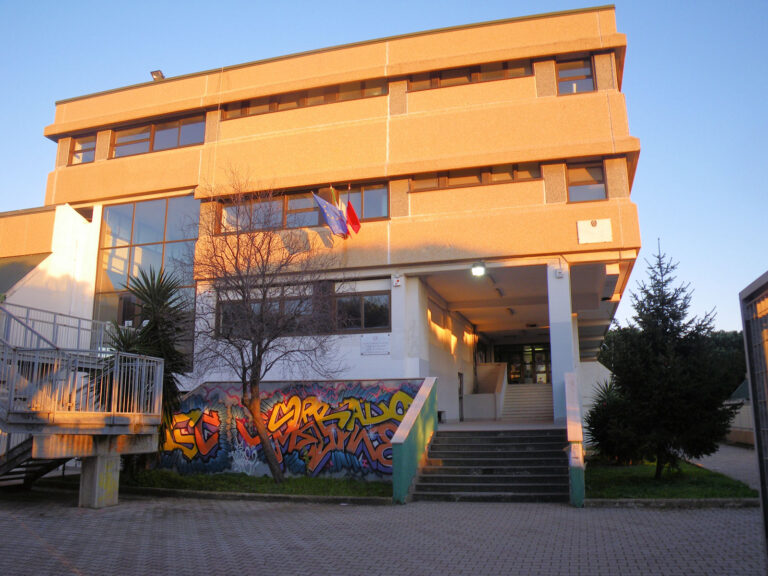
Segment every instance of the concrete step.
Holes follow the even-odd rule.
[[[446,446],[444,447],[430,447],[427,457],[442,460],[467,457],[482,459],[509,459],[513,460],[519,458],[551,458],[555,459],[564,455],[562,446],[551,450],[535,449],[526,449],[522,447],[515,449],[503,446],[488,449],[484,446],[464,446],[457,448],[453,446]]]
[[[498,438],[515,439],[519,438],[524,439],[540,437],[553,438],[551,437],[566,439],[566,432],[565,428],[550,427],[548,428],[537,428],[510,430],[510,429],[486,430],[444,430],[438,429],[436,438]]]
[[[459,484],[463,484],[480,485],[478,484],[493,485],[568,485],[568,477],[562,473],[556,474],[521,475],[509,474],[456,474],[446,473],[442,472],[425,472],[420,475],[417,481],[420,485],[423,483],[437,483],[450,485]]]
[[[503,492],[455,492],[447,493],[423,492],[416,490],[412,496],[413,500],[418,501],[447,501],[458,502],[462,501],[473,502],[568,502],[569,498],[569,494],[529,493]]]
[[[562,475],[568,475],[568,466],[567,461],[559,463],[534,466],[508,466],[492,464],[493,465],[483,467],[471,466],[444,466],[428,465],[422,469],[422,474],[427,475],[435,475],[439,474],[469,476],[476,477],[501,475],[518,477],[522,478],[531,477]]]
[[[568,493],[568,485],[558,484],[533,483],[525,484],[489,483],[477,483],[473,484],[465,483],[454,483],[428,482],[424,481],[417,484],[417,490],[420,492],[434,492],[438,493],[459,492],[486,493],[490,492],[495,493],[510,493],[527,494],[531,493],[546,494],[557,494]]]

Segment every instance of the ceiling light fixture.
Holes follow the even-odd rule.
[[[486,273],[486,268],[483,262],[478,262],[473,264],[471,268],[471,272],[474,277],[483,277]]]

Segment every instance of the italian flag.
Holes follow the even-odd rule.
[[[361,228],[361,224],[352,204],[343,202],[341,199],[341,195],[337,193],[336,189],[332,187],[331,189],[332,195],[332,201],[338,208],[345,219],[348,229],[352,229],[357,234]]]

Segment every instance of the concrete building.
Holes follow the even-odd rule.
[[[54,121],[43,133],[59,145],[42,208],[0,214],[0,285],[7,302],[97,320],[131,321],[131,303],[124,289],[130,275],[150,266],[173,267],[195,244],[200,214],[227,221],[231,173],[248,174],[250,194],[274,193],[282,225],[316,237],[328,232],[310,193],[340,189],[355,207],[362,223],[359,233],[328,247],[344,264],[328,273],[330,279],[346,279],[361,306],[358,326],[328,326],[338,337],[337,351],[346,367],[339,379],[438,377],[438,408],[444,420],[505,418],[515,421],[565,422],[565,375],[572,372],[588,398],[596,354],[613,317],[640,249],[638,215],[630,194],[639,154],[639,141],[630,135],[622,86],[626,39],[617,29],[611,6],[475,24],[345,45],[170,78],[59,101]],[[190,276],[186,281],[191,294],[202,287]],[[479,265],[485,274],[473,276],[472,265]],[[208,378],[197,374],[190,387]],[[283,378],[279,368],[269,379]]]

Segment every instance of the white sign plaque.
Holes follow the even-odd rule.
[[[360,355],[390,355],[390,333],[378,333],[376,334],[364,334],[360,336]]]

